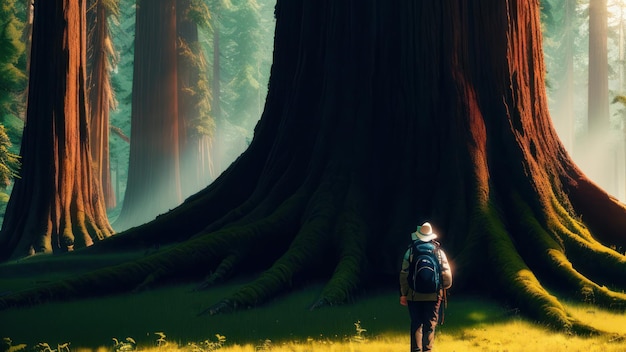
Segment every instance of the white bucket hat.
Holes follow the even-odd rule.
[[[418,239],[424,242],[428,242],[436,238],[437,238],[437,234],[433,233],[431,224],[428,222],[424,222],[421,226],[417,226],[417,228],[416,232],[412,233],[414,239]]]

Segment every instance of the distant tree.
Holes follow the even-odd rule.
[[[19,98],[26,88],[27,78],[25,71],[24,61],[25,53],[25,44],[22,40],[22,36],[24,24],[17,16],[16,4],[15,0],[3,0],[3,4],[0,7],[0,119],[9,113],[19,117],[23,100]]]
[[[217,32],[213,36],[213,51],[220,54],[213,57],[213,102],[221,105],[214,109],[217,117],[217,130],[221,132],[216,137],[220,150],[218,154],[227,161],[225,167],[229,161],[239,156],[248,146],[255,126],[262,111],[267,91],[267,84],[272,54],[273,24],[273,15],[274,1],[234,0],[232,1],[210,1],[213,6],[212,29]]]
[[[136,11],[136,33],[134,55],[130,148],[128,178],[121,212],[114,224],[117,229],[124,229],[152,220],[159,214],[164,213],[180,204],[182,200],[180,177],[177,60],[178,62],[176,19],[176,0],[138,0]]]
[[[553,0],[542,3],[544,11],[547,15],[544,22],[546,30],[544,44],[546,56],[546,64],[548,71],[548,89],[553,92],[552,97],[552,117],[562,142],[569,151],[574,151],[575,133],[574,135],[576,97],[575,74],[575,58],[581,55],[580,50],[577,46],[578,34],[581,23],[577,10],[577,0]]]
[[[5,190],[9,187],[14,178],[18,175],[18,171],[20,166],[19,156],[11,152],[10,150],[12,143],[7,134],[3,125],[0,124],[0,189]]]
[[[115,103],[114,94],[110,79],[111,65],[111,59],[115,54],[110,35],[109,24],[109,17],[118,15],[118,4],[116,0],[90,0],[87,13],[88,29],[88,79],[90,110],[90,144],[93,163],[96,175],[100,175],[100,180],[103,190],[106,208],[110,209],[116,207],[116,194],[111,179],[110,163],[109,140],[110,123],[109,114]]]
[[[111,38],[117,53],[111,73],[111,84],[114,90],[117,104],[110,114],[111,133],[110,138],[110,155],[111,170],[115,181],[116,209],[110,212],[113,220],[120,211],[127,180],[131,124],[132,86],[134,55],[135,21],[135,0],[119,0],[119,16],[115,17],[116,21],[111,21]]]
[[[232,102],[228,105],[228,120],[235,125],[251,130],[261,113],[262,104],[259,100],[265,97],[266,86],[262,84],[263,78],[260,72],[263,62],[262,58],[264,42],[266,27],[261,24],[261,7],[256,0],[233,0],[233,7],[223,19],[225,45],[221,48],[226,54],[227,61],[222,64],[228,74],[225,78],[227,85],[226,89],[231,96],[227,99]]]
[[[609,130],[609,90],[608,77],[609,73],[608,60],[607,37],[607,0],[590,0],[589,5],[589,41],[588,100],[588,133],[590,136],[605,135]]]
[[[86,0],[37,1],[35,5],[27,114],[21,147],[22,168],[13,188],[0,234],[0,261],[35,253],[65,252],[90,245],[111,235],[113,231],[108,222],[99,179],[93,173],[89,144],[88,117],[88,103],[86,87]]]
[[[188,196],[207,186],[216,176],[213,164],[213,138],[215,131],[215,121],[210,115],[210,83],[208,82],[207,61],[200,43],[198,26],[208,30],[210,15],[208,9],[202,1],[194,0],[178,0],[177,7],[177,27],[179,48],[178,67],[178,104],[181,163],[182,196]]]
[[[212,95],[211,106],[211,113],[218,122],[222,119],[221,72],[222,68],[221,63],[221,33],[221,16],[224,9],[230,7],[230,1],[226,0],[210,0],[208,1],[210,12],[212,15],[210,19],[210,26],[212,29],[212,65],[211,88]]]
[[[6,0],[0,8],[0,191],[0,204],[3,212],[9,197],[5,192],[10,185],[19,167],[19,160],[11,149],[13,144],[7,133],[4,125],[6,120],[12,116],[23,119],[24,101],[23,96],[26,90],[27,83],[26,68],[26,53],[22,35],[25,27],[19,16],[18,5],[15,0]]]

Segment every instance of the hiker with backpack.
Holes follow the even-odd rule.
[[[445,291],[452,286],[452,272],[445,253],[436,240],[437,236],[433,231],[430,222],[425,222],[411,234],[412,241],[404,256],[400,273],[400,304],[408,307],[411,324],[411,352],[422,352],[431,351],[433,347],[436,327],[443,315],[440,310],[445,296]]]

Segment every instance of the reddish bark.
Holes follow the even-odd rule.
[[[34,17],[27,120],[23,135],[21,150],[22,166],[20,177],[16,182],[5,214],[5,218],[0,235],[0,260],[36,253],[63,252],[90,245],[113,234],[107,218],[100,184],[91,167],[87,116],[88,108],[86,89],[86,6],[83,0],[36,1]]]

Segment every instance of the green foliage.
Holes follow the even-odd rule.
[[[106,9],[110,18],[115,19],[119,16],[120,12],[119,7],[119,1],[121,0],[98,0],[102,6]]]
[[[252,0],[233,0],[228,8],[222,10],[219,20],[219,24],[221,39],[220,51],[222,56],[221,78],[223,82],[221,96],[223,103],[223,115],[233,124],[251,131],[261,115],[265,98],[267,86],[260,82],[267,82],[269,78],[269,68],[271,64],[273,43],[273,29],[272,14],[274,2],[262,3]]]
[[[192,0],[191,5],[189,9],[187,14],[187,18],[194,23],[195,23],[200,27],[206,29],[210,29],[210,21],[211,17],[210,12],[208,6],[204,1],[200,0]]]
[[[115,176],[119,186],[117,197],[121,200],[125,190],[128,170],[129,150],[129,143],[123,137],[130,136],[131,123],[130,119],[132,107],[132,97],[134,50],[135,16],[135,0],[118,0],[117,16],[109,17],[111,37],[116,52],[115,59],[112,63],[111,84],[115,93],[117,104],[110,114],[110,123],[112,130],[109,143],[110,153],[111,171]]]
[[[213,136],[215,131],[215,121],[210,114],[211,110],[211,99],[210,84],[208,80],[208,64],[206,59],[206,55],[199,42],[187,43],[184,38],[179,38],[180,51],[180,59],[188,65],[197,69],[198,73],[197,81],[187,87],[184,93],[190,96],[195,103],[195,107],[198,114],[194,117],[187,121],[191,136],[199,137],[204,135],[209,136]]]
[[[0,124],[0,189],[5,189],[10,186],[12,180],[16,177],[18,177],[18,171],[20,166],[19,157],[18,155],[14,154],[10,151],[12,144],[5,130],[4,126]]]
[[[17,98],[23,93],[27,83],[27,77],[25,73],[25,44],[22,39],[22,34],[24,29],[24,25],[18,18],[16,14],[15,4],[15,0],[4,0],[0,6],[0,117],[9,113],[18,115],[23,106],[23,99]]]

